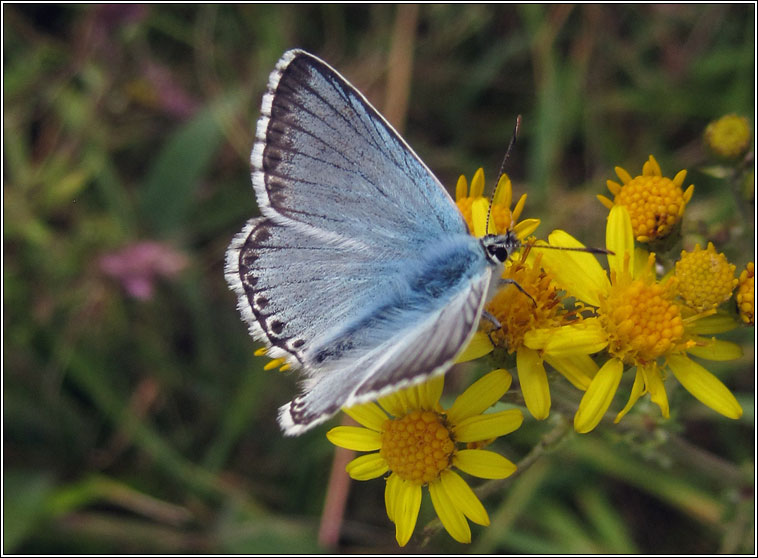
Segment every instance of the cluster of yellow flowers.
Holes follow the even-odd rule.
[[[740,346],[711,336],[738,326],[719,306],[733,297],[743,323],[753,324],[753,262],[749,263],[739,279],[735,277],[735,266],[710,243],[705,251],[697,244],[693,250],[683,252],[672,270],[659,279],[655,273],[656,256],[635,243],[656,243],[672,233],[679,224],[695,187],[681,190],[687,171],[681,171],[672,179],[665,177],[653,155],[636,178],[620,167],[615,170],[622,183],[607,181],[614,200],[599,196],[601,202],[610,209],[606,230],[608,273],[591,253],[554,250],[541,252],[533,249],[507,265],[503,277],[517,282],[532,299],[522,295],[510,285],[492,299],[487,309],[502,325],[496,332],[479,332],[477,355],[484,353],[481,347],[499,345],[516,354],[516,366],[524,402],[531,415],[538,420],[547,418],[551,404],[545,361],[584,393],[574,418],[574,428],[581,434],[595,429],[610,407],[626,369],[635,371],[635,379],[626,406],[617,413],[613,422],[619,422],[641,396],[648,394],[666,419],[669,415],[668,398],[664,386],[668,370],[698,400],[725,416],[735,419],[741,416],[742,408],[727,387],[714,375],[689,356],[718,361],[735,359],[743,355]],[[550,233],[547,243],[537,242],[532,246],[583,247],[581,243],[562,230]],[[568,297],[575,299],[570,311],[563,299]],[[478,226],[472,216],[471,230]]]
[[[613,198],[597,196],[609,211],[606,229],[607,270],[591,252],[539,249],[543,247],[583,248],[583,244],[564,231],[552,231],[544,242],[532,238],[540,220],[520,218],[527,197],[523,195],[511,210],[513,193],[508,175],[502,175],[491,204],[483,195],[485,174],[479,168],[469,187],[463,175],[456,186],[456,201],[473,235],[482,236],[489,232],[514,231],[524,246],[504,267],[502,286],[485,308],[488,315],[466,349],[458,356],[458,362],[476,359],[500,348],[515,356],[516,372],[524,405],[534,419],[545,420],[552,407],[546,363],[583,393],[573,421],[575,432],[588,434],[607,416],[626,370],[635,376],[625,405],[607,418],[617,424],[645,394],[669,418],[669,402],[665,385],[671,376],[699,401],[727,418],[738,419],[743,408],[723,382],[691,357],[714,361],[736,360],[743,355],[740,346],[713,336],[754,320],[754,262],[749,262],[737,278],[736,267],[710,243],[684,251],[664,275],[653,248],[665,245],[662,240],[679,233],[686,207],[693,197],[694,185],[683,189],[687,173],[684,169],[669,179],[651,154],[637,177],[616,166],[619,181],[606,181]],[[344,410],[361,426],[337,426],[326,434],[336,446],[366,452],[349,463],[346,471],[356,481],[385,477],[385,503],[389,519],[395,524],[397,544],[404,546],[413,535],[422,499],[422,487],[427,485],[435,511],[446,531],[460,543],[472,540],[468,521],[487,526],[490,520],[480,500],[453,467],[467,474],[486,479],[503,479],[516,471],[516,465],[499,454],[484,448],[498,438],[519,428],[524,418],[517,405],[500,405],[499,411],[485,412],[509,390],[513,377],[503,368],[483,376],[459,396],[448,410],[439,404],[445,378],[441,376],[370,403]],[[745,149],[744,121],[731,116],[711,124],[704,135],[711,149],[722,158],[739,156]]]

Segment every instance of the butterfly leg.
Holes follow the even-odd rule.
[[[502,325],[499,321],[494,315],[487,311],[483,309],[481,316],[492,324],[494,328],[488,330],[486,334],[487,334],[489,340],[494,347],[496,344],[491,335],[496,331],[502,329]]]
[[[502,324],[497,319],[494,315],[489,312],[483,309],[482,313],[482,317],[490,322],[495,326],[493,330],[497,330],[502,328]]]
[[[514,286],[531,300],[534,306],[537,307],[536,301],[519,283],[512,279],[500,279],[501,284],[511,284]]]

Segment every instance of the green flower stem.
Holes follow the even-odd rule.
[[[515,473],[508,478],[492,480],[486,482],[475,489],[477,496],[482,499],[499,490],[510,483],[535,463],[543,456],[548,454],[555,450],[573,431],[571,423],[564,415],[554,412],[553,415],[555,423],[553,429],[546,433],[538,443],[532,448],[530,452],[517,463],[517,469]]]

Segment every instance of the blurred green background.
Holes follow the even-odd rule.
[[[298,438],[283,438],[275,421],[276,409],[296,393],[294,376],[264,371],[223,277],[223,256],[230,239],[257,210],[247,167],[260,100],[269,73],[284,50],[300,46],[328,60],[388,115],[427,164],[451,190],[461,172],[470,178],[480,165],[493,181],[519,113],[523,115],[522,133],[508,164],[516,194],[529,193],[525,216],[542,218],[541,234],[560,226],[588,244],[603,246],[606,211],[595,198],[619,164],[635,176],[652,152],[668,177],[685,167],[696,192],[685,216],[684,245],[711,240],[740,268],[754,258],[753,184],[734,193],[724,181],[701,171],[709,166],[701,135],[708,121],[734,111],[754,122],[755,44],[754,5],[517,6],[441,5],[252,5],[4,5],[3,208],[3,418],[3,552],[118,553],[319,552],[328,548],[317,539],[335,451],[323,434],[335,421]],[[671,381],[672,420],[661,422],[658,409],[641,402],[620,427],[605,424],[588,436],[569,435],[506,486],[485,498],[493,526],[474,529],[474,543],[466,548],[436,529],[427,540],[421,530],[435,516],[426,495],[416,536],[405,550],[468,552],[537,553],[754,553],[754,330],[742,328],[723,337],[745,344],[744,359],[709,366],[736,394],[746,413],[733,422],[707,409]],[[340,524],[336,551],[395,553],[394,529],[384,511],[383,482],[350,483],[343,519],[327,515],[325,523]],[[497,449],[516,462],[572,418],[558,407],[544,424],[528,418],[521,430],[498,443]],[[579,396],[559,379],[553,386],[554,399],[576,401]]]

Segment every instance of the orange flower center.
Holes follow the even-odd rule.
[[[498,329],[492,329],[492,325],[483,319],[485,331],[490,328],[490,338],[496,345],[506,347],[511,354],[523,344],[524,335],[531,329],[557,327],[565,324],[569,316],[561,304],[561,299],[551,277],[540,268],[541,254],[537,254],[533,266],[526,264],[525,258],[508,266],[503,273],[503,278],[513,280],[534,298],[530,298],[513,285],[508,285],[498,290],[485,309],[498,320],[502,327]]]
[[[720,304],[730,298],[731,294],[738,282],[734,275],[736,266],[729,263],[727,259],[723,254],[717,253],[713,244],[709,243],[706,250],[702,250],[698,244],[692,252],[682,251],[680,258],[675,267],[678,286],[678,292],[688,306],[699,311],[714,309]]]
[[[716,155],[727,159],[733,159],[740,156],[750,145],[751,132],[749,123],[746,118],[733,114],[723,117],[709,124],[705,131],[705,139],[708,146]]]
[[[614,282],[607,297],[601,304],[598,315],[609,336],[609,352],[629,364],[642,364],[650,362],[677,347],[684,333],[684,325],[679,307],[670,300],[670,295],[664,287],[657,283],[649,283],[641,279],[633,280],[627,276],[620,282]]]
[[[625,184],[619,193],[615,196],[614,203],[626,207],[630,215],[635,237],[641,241],[646,241],[667,236],[682,216],[686,205],[682,189],[669,178],[661,176],[644,175],[633,178],[629,183]]]
[[[447,427],[442,416],[432,411],[416,410],[401,418],[387,420],[383,425],[381,455],[387,462],[390,469],[405,480],[420,485],[425,484],[438,478],[440,473],[449,467],[455,447],[450,431]]]
[[[737,303],[740,316],[743,322],[747,324],[754,324],[754,263],[751,262],[746,265],[746,269],[740,273],[739,284],[735,298]]]

